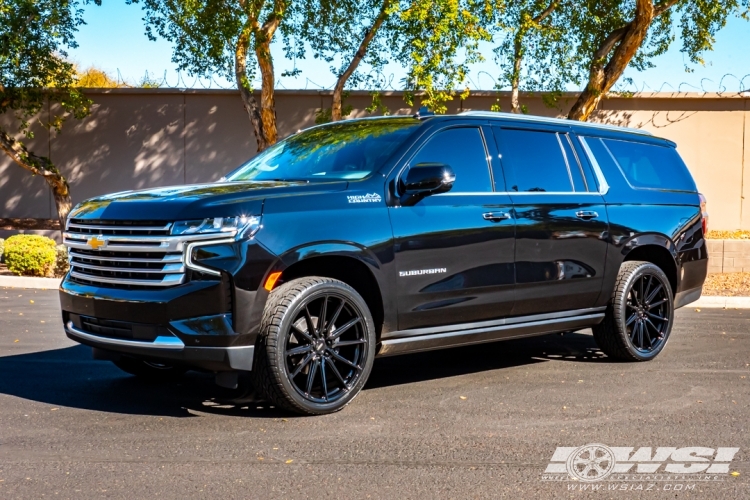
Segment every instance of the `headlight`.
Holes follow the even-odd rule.
[[[261,218],[258,216],[237,216],[233,217],[221,217],[184,221],[175,222],[171,230],[171,235],[212,234],[232,236],[233,235],[253,235],[260,227],[260,222]]]

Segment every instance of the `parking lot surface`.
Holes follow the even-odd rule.
[[[68,340],[63,333],[56,290],[0,289],[0,498],[500,498],[750,498],[750,310],[680,309],[670,343],[656,360],[646,363],[614,363],[599,353],[590,331],[530,338],[377,360],[370,380],[362,394],[340,413],[321,417],[300,417],[243,399],[214,385],[210,374],[192,373],[177,382],[150,385],[125,374],[107,362],[91,360],[90,349]],[[543,480],[556,447],[576,447],[596,442],[612,447],[732,447],[739,448],[728,470],[713,481],[601,481],[594,483]]]

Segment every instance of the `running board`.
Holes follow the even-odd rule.
[[[550,315],[540,315],[535,317],[515,318],[494,322],[485,322],[486,326],[470,325],[452,325],[453,330],[435,333],[416,334],[417,330],[398,332],[393,332],[381,342],[377,356],[387,356],[497,341],[532,336],[541,335],[590,327],[600,323],[605,315],[603,308],[598,308],[594,310],[589,309],[587,314],[570,315],[570,313],[557,313],[566,315],[562,317],[555,317],[549,318]],[[541,316],[547,316],[547,319],[535,319]],[[454,329],[461,326],[465,328],[458,330]],[[391,338],[396,336],[400,338]]]

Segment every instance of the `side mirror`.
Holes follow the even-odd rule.
[[[434,163],[421,163],[411,167],[408,172],[405,179],[401,179],[402,204],[406,205],[415,203],[420,199],[429,195],[442,193],[450,191],[455,181],[456,176],[452,168],[446,164]]]

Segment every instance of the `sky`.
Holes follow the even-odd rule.
[[[169,87],[232,88],[232,83],[218,76],[210,80],[199,80],[184,73],[178,74],[176,66],[171,60],[172,50],[171,44],[165,40],[151,41],[145,36],[140,4],[126,5],[125,0],[103,0],[101,6],[89,5],[84,8],[87,25],[81,26],[76,38],[80,47],[69,51],[69,58],[83,68],[93,66],[105,70],[113,76],[132,84],[138,83],[147,73],[151,79],[164,80]],[[719,91],[736,92],[750,89],[750,22],[739,19],[733,19],[717,34],[713,52],[705,53],[705,66],[692,66],[694,72],[686,73],[684,68],[687,61],[681,52],[679,40],[673,43],[668,52],[652,60],[657,67],[641,72],[629,68],[623,76],[632,78],[636,88],[628,86],[627,90],[654,91]],[[326,64],[313,59],[291,61],[285,58],[279,45],[275,44],[272,51],[277,79],[277,88],[296,89],[332,89],[336,79]],[[469,87],[476,90],[494,89],[498,67],[490,60],[473,66],[470,76]],[[405,71],[395,64],[386,68],[383,77],[397,89]],[[282,72],[295,68],[302,70],[299,77],[281,77]],[[491,46],[484,46],[485,54],[491,54]]]

